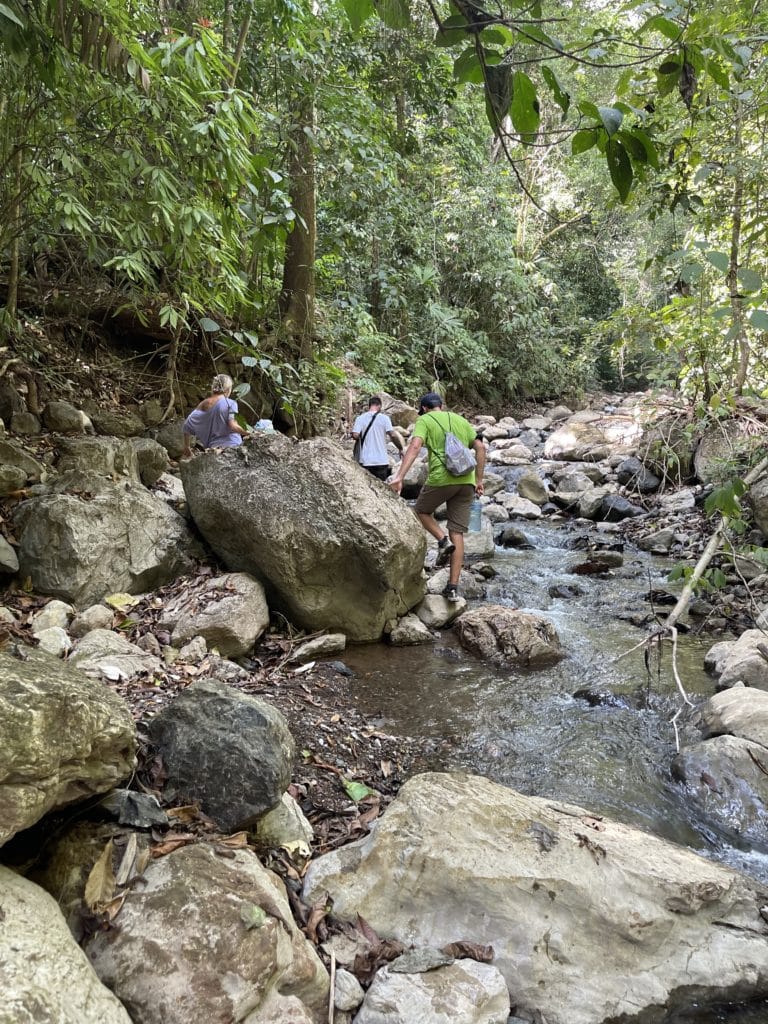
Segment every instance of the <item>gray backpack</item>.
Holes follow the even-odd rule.
[[[451,430],[446,431],[435,417],[435,421],[440,426],[445,435],[445,443],[443,464],[448,472],[454,476],[463,476],[476,468],[477,462],[474,452],[466,447]],[[450,413],[448,413],[449,421],[449,428],[451,424]]]

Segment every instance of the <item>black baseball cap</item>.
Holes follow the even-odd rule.
[[[424,409],[434,409],[443,405],[443,400],[442,396],[435,392],[431,392],[422,396],[419,401],[419,408],[420,412]]]

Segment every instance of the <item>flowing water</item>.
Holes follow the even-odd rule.
[[[670,763],[675,753],[675,735],[670,720],[681,704],[666,655],[660,671],[649,678],[642,649],[627,654],[648,632],[616,616],[626,611],[649,611],[645,596],[651,588],[664,588],[670,562],[639,551],[625,551],[624,566],[603,577],[574,576],[567,571],[584,557],[571,546],[579,531],[543,521],[522,527],[535,550],[497,550],[493,563],[498,575],[489,582],[484,600],[543,614],[555,624],[568,656],[558,665],[535,671],[497,669],[463,651],[449,632],[436,647],[395,648],[380,644],[347,649],[345,660],[354,673],[358,707],[379,720],[382,729],[395,734],[430,737],[435,748],[430,767],[471,770],[530,795],[553,797],[643,828],[768,882],[768,853],[739,848],[693,814],[680,787],[670,777]],[[686,688],[695,704],[714,694],[713,680],[704,673],[702,657],[712,642],[681,635],[677,663]],[[690,1024],[768,1024],[768,1003],[757,1008],[693,1012]],[[579,584],[584,594],[568,600],[549,596],[551,584]],[[698,731],[685,721],[681,726],[681,746],[699,739]],[[586,686],[601,696],[595,706],[573,694]]]

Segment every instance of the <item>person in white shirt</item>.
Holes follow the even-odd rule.
[[[359,462],[367,471],[382,481],[386,480],[390,473],[389,458],[387,452],[387,438],[391,439],[402,453],[403,445],[400,435],[394,430],[390,418],[381,412],[382,402],[380,396],[374,395],[369,400],[368,411],[357,417],[354,423],[352,433],[353,438],[360,441]]]

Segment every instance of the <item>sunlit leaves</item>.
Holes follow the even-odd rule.
[[[540,122],[540,116],[539,103],[534,85],[526,72],[518,71],[512,75],[512,96],[510,108],[510,116],[514,127],[523,141],[531,141],[538,129]]]

